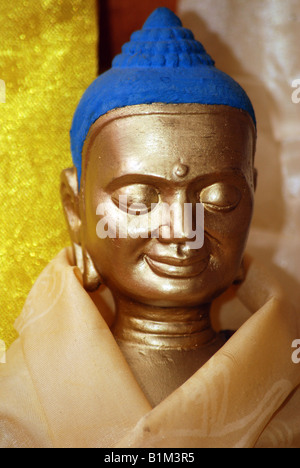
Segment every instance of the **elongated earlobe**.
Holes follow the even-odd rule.
[[[83,257],[83,284],[86,290],[92,292],[98,289],[100,286],[102,282],[100,276],[95,267],[91,257],[85,248],[82,249]]]
[[[79,205],[79,195],[78,188],[77,173],[76,168],[70,168],[64,170],[61,175],[61,181],[60,190],[62,203],[66,220],[68,226],[69,232],[71,238],[72,244],[79,246],[81,245],[81,221]],[[75,257],[78,250],[78,247],[76,247],[75,252]]]
[[[83,285],[86,290],[93,291],[99,287],[101,283],[100,277],[88,252],[84,247],[82,241],[82,225],[80,213],[79,194],[78,187],[77,170],[73,167],[63,171],[61,175],[61,184],[60,189],[62,202],[65,216],[68,227],[73,249],[75,261],[83,276]]]

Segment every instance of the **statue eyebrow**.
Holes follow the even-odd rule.
[[[115,178],[110,181],[105,187],[105,192],[112,193],[116,190],[129,185],[139,184],[143,184],[163,189],[172,186],[175,184],[179,186],[187,185],[187,187],[191,187],[206,180],[209,184],[223,177],[227,178],[235,174],[241,179],[241,178],[245,180],[245,176],[241,170],[236,168],[227,168],[223,171],[217,171],[199,175],[192,179],[187,182],[186,181],[174,182],[174,180],[149,174],[150,175],[131,173],[133,174],[126,174]]]
[[[196,184],[203,181],[207,180],[209,184],[214,182],[214,180],[220,181],[223,178],[227,179],[232,176],[235,175],[240,179],[246,180],[245,176],[243,172],[240,168],[235,168],[237,167],[231,168],[230,167],[223,170],[220,170],[203,174],[203,175],[196,176],[193,180],[189,181],[189,186]]]
[[[156,176],[149,174],[150,175],[132,173],[134,174],[128,174],[115,178],[108,183],[105,188],[106,191],[111,193],[119,188],[123,187],[128,185],[141,184],[156,186],[168,185],[172,182],[162,177]]]

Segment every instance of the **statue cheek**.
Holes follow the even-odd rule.
[[[209,236],[226,245],[230,245],[236,243],[238,248],[239,241],[243,242],[247,237],[253,213],[253,200],[250,195],[247,194],[241,201],[238,206],[231,211],[228,212],[205,210],[204,223],[205,233]]]

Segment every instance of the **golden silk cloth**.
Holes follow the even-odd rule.
[[[33,283],[46,265],[69,241],[62,212],[59,194],[59,182],[61,170],[71,165],[69,131],[75,107],[85,89],[96,76],[97,58],[97,34],[96,0],[15,0],[11,2],[0,1],[0,79],[6,83],[6,103],[3,103],[3,84],[0,96],[0,152],[1,156],[0,173],[0,273],[0,338],[10,345],[15,335],[13,325],[15,318],[19,315]]]
[[[98,295],[97,306],[92,298],[83,288],[81,272],[72,263],[71,249],[65,249],[51,262],[39,278],[29,295],[23,311],[15,324],[20,336],[13,344],[7,354],[7,364],[0,364],[0,447],[54,447],[58,448],[81,447],[179,447],[187,448],[204,447],[300,447],[300,390],[296,388],[300,382],[300,369],[291,359],[291,344],[299,331],[300,317],[292,311],[283,310],[276,299],[270,298],[197,373],[156,407],[152,409],[132,374],[108,326],[111,321],[107,299]],[[254,274],[249,269],[248,274],[260,279],[258,269]],[[99,311],[105,310],[105,320]]]

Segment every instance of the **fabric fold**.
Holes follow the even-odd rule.
[[[113,445],[115,441],[120,439],[151,408],[137,384],[110,331],[89,296],[82,287],[79,270],[69,265],[65,250],[46,269],[38,280],[30,294],[21,315],[16,324],[30,377],[38,398],[42,404],[47,428],[53,444],[56,448],[67,447],[105,447]]]
[[[293,334],[297,333],[294,322],[283,316],[279,301],[271,299],[264,307],[253,315],[233,336],[194,376],[142,420],[138,424],[134,431],[120,443],[120,447],[180,447],[191,448],[195,447],[216,448],[249,448],[254,446],[270,420],[289,395],[300,382],[300,374],[291,360],[290,346]],[[176,408],[175,413],[171,408]]]
[[[297,337],[299,322],[297,314],[283,307],[282,301],[271,297],[198,372],[153,410],[136,381],[101,313],[101,297],[97,299],[97,307],[82,285],[82,279],[78,268],[71,265],[70,249],[66,249],[45,269],[32,290],[16,325],[19,337],[7,353],[7,364],[0,365],[0,447],[61,448],[166,447],[247,447],[300,446],[300,425],[297,413],[300,409],[300,391],[295,389],[300,383],[300,368],[291,361],[291,342]],[[107,312],[107,305],[103,301],[103,306]]]

